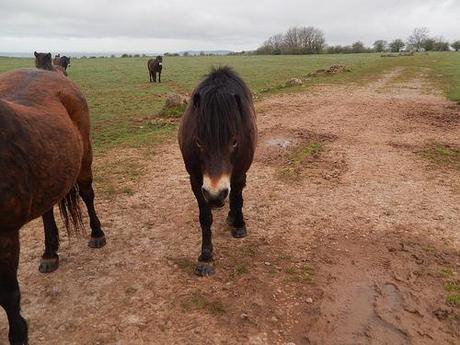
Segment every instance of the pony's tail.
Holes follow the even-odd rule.
[[[79,185],[75,184],[68,193],[59,203],[59,208],[61,217],[63,221],[69,237],[70,237],[72,233],[78,236],[83,234],[84,230],[81,207],[80,206],[80,199],[78,186]]]

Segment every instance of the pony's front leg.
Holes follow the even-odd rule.
[[[59,235],[57,226],[54,217],[53,208],[49,209],[42,217],[44,227],[45,239],[45,249],[44,253],[40,262],[39,271],[42,273],[50,273],[54,271],[58,268],[59,264],[59,257],[57,253],[59,246]]]
[[[205,200],[202,194],[201,188],[201,184],[197,181],[192,181],[192,188],[198,203],[199,209],[199,216],[200,224],[202,232],[202,244],[201,253],[198,260],[195,270],[195,274],[199,276],[209,276],[215,273],[214,267],[212,266],[213,256],[212,234],[211,230],[211,226],[213,221],[211,209]]]
[[[231,184],[230,201],[230,210],[227,218],[227,222],[230,226],[232,235],[235,238],[241,238],[246,236],[247,232],[243,214],[242,210],[243,204],[243,200],[242,191],[246,184],[246,175],[245,175],[238,179],[232,180]]]
[[[159,71],[158,74],[158,82],[161,83],[161,71]]]
[[[19,257],[19,231],[17,230],[4,234],[0,234],[0,304],[6,312],[9,324],[9,340],[11,345],[27,345],[28,341],[27,323],[20,314],[20,292],[17,277],[17,272]]]

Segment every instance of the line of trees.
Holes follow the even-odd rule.
[[[374,42],[373,47],[366,47],[363,42],[357,41],[350,45],[344,46],[339,45],[331,46],[326,45],[324,33],[320,30],[314,27],[292,27],[284,33],[277,34],[272,36],[261,45],[254,53],[264,55],[299,54],[312,54],[327,53],[331,54],[340,53],[394,52],[409,51],[449,51],[451,47],[456,51],[460,51],[460,40],[450,43],[441,37],[430,37],[429,30],[425,27],[416,28],[406,41],[399,38],[395,39],[390,42],[383,40],[378,40]]]
[[[322,52],[325,46],[325,40],[324,33],[319,29],[312,27],[292,27],[284,33],[277,34],[272,36],[262,44],[262,46],[256,51],[258,54],[271,55],[292,54],[296,55],[303,54],[318,54]]]

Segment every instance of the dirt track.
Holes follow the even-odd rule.
[[[322,86],[304,93],[274,96],[257,103],[260,137],[257,158],[250,172],[245,197],[245,214],[250,235],[242,240],[233,239],[224,224],[226,209],[215,212],[213,230],[216,255],[216,275],[205,280],[193,276],[193,265],[199,251],[200,237],[196,206],[176,143],[172,140],[159,147],[149,161],[136,150],[117,151],[96,161],[98,168],[124,155],[143,162],[145,173],[132,196],[121,196],[114,200],[99,198],[98,206],[109,244],[102,250],[91,250],[81,241],[62,241],[60,270],[47,276],[38,273],[38,265],[43,243],[41,223],[36,221],[23,230],[20,275],[23,297],[23,314],[29,320],[31,344],[297,344],[460,344],[460,309],[446,304],[446,282],[459,281],[460,253],[460,174],[458,170],[434,165],[418,154],[431,140],[460,146],[460,108],[447,101],[420,78],[399,85],[394,81],[404,71],[398,70],[367,86]],[[289,158],[302,145],[319,142],[322,150],[298,164]],[[6,341],[6,318],[0,316],[0,340]]]

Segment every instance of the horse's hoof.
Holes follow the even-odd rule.
[[[106,240],[105,236],[100,236],[102,237],[93,238],[92,236],[88,243],[88,246],[91,248],[101,248],[106,245]]]
[[[49,273],[53,272],[58,269],[59,265],[59,257],[57,256],[53,258],[42,258],[40,262],[39,268],[39,272],[44,273]]]
[[[247,233],[246,226],[241,226],[243,227],[236,227],[231,229],[232,236],[235,238],[243,238],[247,236]]]
[[[198,276],[203,277],[207,277],[215,274],[215,270],[211,263],[205,262],[198,262],[195,268],[194,273]]]

